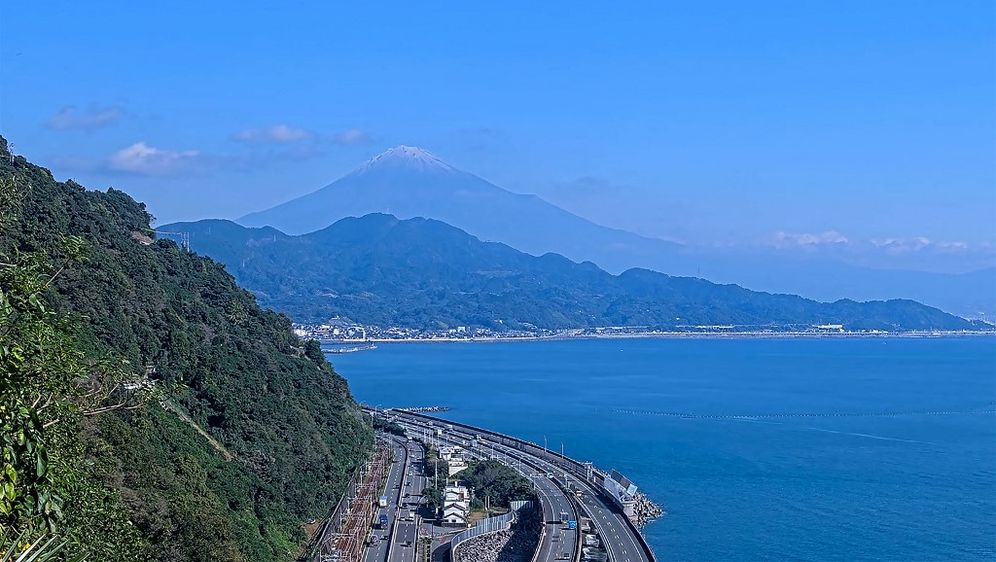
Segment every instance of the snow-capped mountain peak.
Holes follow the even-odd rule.
[[[418,147],[401,145],[389,149],[369,160],[356,171],[360,173],[382,168],[402,168],[420,171],[456,171],[454,168],[426,150]]]

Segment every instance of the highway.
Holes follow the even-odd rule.
[[[571,474],[568,478],[570,485],[582,491],[579,502],[587,513],[607,550],[611,562],[655,562],[653,558],[643,547],[640,539],[621,511],[609,500],[603,497],[592,483]],[[546,472],[553,473],[557,478],[564,479],[564,469],[552,463],[565,463],[552,453],[542,451],[535,445],[511,447],[500,442],[502,436],[483,430],[460,427],[444,420],[427,416],[396,412],[391,412],[413,425],[424,427],[441,428],[453,438],[459,441],[468,441],[476,436],[481,448],[493,448],[494,451],[538,469],[538,473],[526,474],[539,488],[539,481],[543,481],[547,486],[543,488],[546,492],[551,485],[558,492],[546,498],[551,505],[564,505],[553,498],[559,498],[569,503],[565,495],[557,485],[544,476]],[[541,560],[555,560],[559,549],[552,544],[558,539],[565,540],[564,536],[550,535],[551,531],[548,524],[547,535],[548,543],[542,544]],[[544,518],[549,522],[548,514],[544,506]],[[536,478],[542,472],[544,477]]]
[[[536,562],[552,562],[572,559],[579,540],[578,530],[569,530],[561,520],[561,513],[566,513],[568,519],[577,521],[577,512],[567,495],[547,474],[547,470],[529,466],[529,458],[517,451],[520,456],[505,454],[500,451],[500,445],[496,445],[494,451],[498,457],[505,457],[506,463],[512,466],[533,483],[540,501],[545,528],[536,558]],[[448,436],[438,437],[440,442],[451,445],[460,445],[471,455],[485,460],[491,456],[491,447],[474,449],[466,446],[471,436],[451,429]],[[424,420],[411,416],[403,418],[403,424],[418,434],[423,429],[429,427]]]
[[[402,440],[392,438],[390,441],[393,451],[394,458],[389,471],[386,485],[387,507],[378,509],[375,517],[379,519],[381,514],[386,515],[389,523],[381,529],[378,523],[376,528],[372,529],[373,541],[366,550],[364,556],[364,562],[401,562],[414,560],[414,554],[404,557],[405,550],[391,540],[397,525],[401,523],[398,519],[398,505],[402,499],[404,474],[409,464],[408,457],[408,448]],[[407,551],[415,551],[410,546]]]
[[[407,461],[397,500],[398,515],[391,545],[389,562],[414,562],[416,554],[418,519],[417,511],[424,485],[424,478],[417,471],[417,464],[423,460],[424,452],[421,446],[413,442],[402,442],[399,438],[398,442],[407,449]]]
[[[591,518],[609,554],[609,559],[618,562],[646,562],[648,559],[638,540],[633,534],[625,519],[625,515],[617,510],[606,505],[601,499],[597,497],[591,485],[578,478],[573,481],[586,487],[583,492],[580,502]]]
[[[613,505],[601,497],[593,485],[581,478],[568,476],[568,481],[573,488],[583,490],[579,501],[587,513],[604,544],[612,562],[648,562],[649,560],[639,541],[626,521],[625,516]],[[538,456],[533,456],[534,461],[542,468],[563,479],[563,469]],[[524,455],[522,451],[496,443],[495,448],[512,455]]]
[[[533,473],[534,477],[530,477],[536,487],[543,510],[544,530],[543,539],[540,544],[537,560],[547,561],[572,559],[579,540],[578,529],[570,530],[561,522],[561,513],[568,513],[571,520],[578,521],[577,512],[566,495],[555,482],[548,478],[545,473],[537,471]]]

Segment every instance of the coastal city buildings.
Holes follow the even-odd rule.
[[[331,321],[324,324],[295,324],[294,331],[302,339],[314,339],[326,344],[361,345],[371,345],[378,342],[405,341],[476,341],[530,339],[569,339],[627,337],[669,337],[673,336],[730,337],[754,336],[761,337],[790,337],[863,336],[884,336],[894,333],[882,330],[848,330],[841,324],[766,326],[742,325],[693,325],[672,327],[664,329],[641,326],[611,326],[552,330],[536,328],[528,329],[500,329],[461,326],[440,329],[346,325]],[[940,331],[930,330],[925,332],[903,331],[907,335],[941,335]]]

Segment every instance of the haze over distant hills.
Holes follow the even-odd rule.
[[[284,311],[300,322],[321,322],[338,315],[368,325],[432,328],[460,326],[565,328],[603,326],[645,326],[665,328],[700,325],[732,324],[742,327],[804,327],[825,323],[842,324],[849,329],[973,329],[981,326],[909,300],[821,303],[795,296],[753,292],[734,285],[717,285],[697,278],[675,277],[643,269],[632,269],[615,276],[590,263],[575,263],[555,253],[534,257],[500,243],[484,242],[443,222],[419,218],[402,220],[381,213],[344,219],[325,229],[293,237],[271,227],[247,228],[229,221],[213,220],[165,225],[162,230],[188,232],[192,248],[224,263],[240,283],[254,292],[263,305]]]
[[[717,282],[734,283],[756,290],[794,293],[819,300],[911,298],[968,318],[996,318],[996,268],[957,276],[927,272],[872,269],[809,256],[743,255],[688,246],[601,226],[534,196],[513,193],[468,172],[457,169],[418,147],[399,146],[383,153],[324,188],[282,204],[238,219],[239,224],[254,227],[271,226],[289,234],[302,234],[322,229],[341,219],[375,213],[389,213],[402,219],[421,217],[437,219],[464,230],[482,240],[502,242],[529,254],[559,253],[575,261],[590,261],[615,274],[634,267],[643,267],[674,275],[704,277]]]
[[[521,251],[535,255],[556,252],[580,261],[591,260],[610,269],[628,268],[635,264],[626,261],[647,261],[671,256],[677,260],[679,245],[598,225],[551,204],[534,195],[516,194],[495,185],[473,174],[456,169],[423,149],[400,145],[380,154],[357,169],[322,189],[272,208],[242,217],[236,222],[251,227],[271,226],[289,234],[303,234],[324,228],[341,218],[362,216],[372,213],[387,213],[402,219],[418,217],[434,218],[467,231],[483,240],[503,242]],[[617,260],[611,256],[628,256]]]

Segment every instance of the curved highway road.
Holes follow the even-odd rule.
[[[552,562],[572,559],[579,539],[577,530],[567,530],[565,524],[561,522],[561,513],[567,513],[569,519],[577,520],[576,510],[565,493],[556,483],[546,476],[546,472],[526,464],[521,458],[508,455],[496,455],[505,457],[507,463],[522,474],[533,483],[539,497],[542,510],[545,528],[536,558],[536,562]],[[460,445],[472,456],[483,459],[491,456],[482,448],[473,449],[466,446],[469,436],[451,430],[449,434],[437,438],[442,442],[449,445]],[[412,417],[405,417],[402,424],[416,434],[430,427],[422,420]]]
[[[609,555],[610,562],[655,562],[646,553],[625,515],[601,495],[593,484],[572,474],[567,477],[572,489],[582,489],[582,494],[578,500],[590,518]],[[565,470],[550,462],[555,457],[550,453],[545,457],[497,442],[497,435],[482,429],[473,432],[463,427],[450,425],[446,420],[422,415],[416,416],[404,412],[392,411],[393,415],[418,428],[441,429],[453,439],[467,442],[476,436],[480,448],[486,448],[539,469],[540,473],[525,474],[538,486],[540,481],[556,489],[556,494],[549,497],[551,505],[556,503],[558,511],[570,503],[561,488],[544,476],[546,472],[551,473],[563,480]],[[555,560],[558,553],[555,548],[544,550],[542,560]],[[544,518],[551,522],[545,507]],[[553,539],[557,535],[550,536],[549,528],[547,539]],[[566,511],[573,514],[575,510],[571,507]],[[553,498],[560,498],[563,502],[555,502]]]

